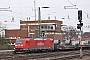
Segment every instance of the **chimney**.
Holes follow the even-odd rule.
[[[56,17],[55,15],[55,19],[56,21]]]
[[[28,18],[27,16],[27,20],[28,22]]]
[[[30,16],[29,19],[30,21]]]
[[[50,16],[49,15],[48,20],[50,20]]]

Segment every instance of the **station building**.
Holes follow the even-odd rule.
[[[55,40],[59,40],[63,41],[63,37],[61,33],[61,29],[62,25],[63,22],[59,20],[41,20],[41,23],[38,23],[38,20],[35,21],[31,20],[26,21],[20,20],[20,29],[15,29],[17,30],[13,29],[15,30],[5,30],[5,38],[9,38],[8,39],[10,38],[12,42],[14,42],[16,41],[11,39],[22,38],[27,37],[36,38],[40,36],[38,35],[44,36],[42,37],[53,38]],[[41,34],[38,33],[42,32],[41,33]]]

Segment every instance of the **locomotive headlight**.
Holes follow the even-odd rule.
[[[23,46],[22,44],[21,46]]]
[[[16,44],[15,46],[17,46]]]

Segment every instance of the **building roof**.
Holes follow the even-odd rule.
[[[62,21],[58,20],[41,20],[41,23],[45,23],[56,22],[61,22],[62,24]],[[20,23],[23,23],[32,22],[30,23],[34,22],[35,24],[35,20],[20,20]],[[36,20],[36,23],[38,23],[38,20]]]
[[[38,20],[36,20],[36,24],[34,20],[22,21],[21,19],[20,24],[21,25],[39,25]],[[57,23],[62,24],[62,21],[58,20],[41,20],[41,24],[56,24]]]

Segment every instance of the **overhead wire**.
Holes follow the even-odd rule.
[[[81,1],[82,0],[79,0],[74,3],[75,4]]]
[[[10,11],[13,13],[20,14],[20,15],[31,16],[29,15],[28,15],[16,12]],[[11,17],[13,16],[5,15],[0,14],[2,16]],[[8,0],[8,4],[10,4],[9,1],[10,0]],[[9,8],[11,8],[10,5]],[[15,17],[18,18],[20,17]],[[3,11],[2,9],[1,11]],[[5,11],[6,11],[6,10],[5,9]]]
[[[86,14],[87,14],[87,16],[88,19],[90,19],[90,17],[88,16],[89,14],[90,16],[90,14],[84,11],[82,12]],[[87,24],[86,26],[83,27],[85,28],[90,28],[89,24],[88,26]],[[77,10],[79,10],[78,8]],[[81,1],[82,0],[80,0],[80,1]],[[78,2],[77,1],[77,3],[78,3]]]
[[[27,12],[26,14],[15,12],[12,11],[12,13],[21,14],[22,15],[29,16],[31,15],[27,15]],[[58,10],[50,13],[48,14],[54,14],[54,12],[56,13],[60,11],[63,11],[61,10],[58,9]],[[75,5],[69,0],[68,0],[70,4]],[[76,1],[78,2],[74,2],[77,3],[81,1],[81,0]],[[85,13],[89,15],[90,15],[90,14],[83,11]],[[47,14],[46,14],[44,15],[49,15]],[[45,4],[44,2],[43,4]],[[8,1],[9,1],[10,0],[8,0]],[[40,2],[41,1],[39,1],[39,2]],[[79,9],[78,8],[78,10],[79,10]],[[38,1],[38,0],[37,0],[37,1]]]
[[[19,14],[22,16],[24,15],[25,16],[32,16],[26,13],[24,14],[20,12],[21,13],[12,11],[12,13]],[[11,1],[7,0],[9,8],[10,7],[11,9],[10,3],[10,2]],[[0,14],[2,16],[11,17],[13,16],[5,15]],[[16,16],[16,18],[17,18],[17,17]],[[19,18],[19,17],[18,16],[18,18]]]
[[[74,4],[70,1],[68,0],[70,4],[71,3],[74,7]]]
[[[31,16],[26,14],[15,12],[12,11],[12,13],[20,14],[20,15]],[[60,10],[59,10],[55,11],[55,12],[59,12]],[[54,12],[52,12],[49,14],[53,14]],[[5,16],[7,15],[3,15],[1,16]],[[9,2],[9,0],[8,0],[8,4]],[[45,4],[44,2],[43,4]],[[48,15],[47,13],[46,15]],[[62,11],[63,10],[61,10],[61,11]],[[9,17],[10,17],[10,16],[9,15]]]
[[[12,14],[13,13],[24,15],[26,16],[30,16],[31,15],[27,15],[27,13],[24,14],[19,12],[13,12],[12,10]]]
[[[82,12],[88,15],[90,15],[90,14],[84,11]],[[75,5],[70,2],[72,1],[67,0],[73,5]],[[75,3],[78,3],[80,1],[82,0],[80,0]],[[89,16],[88,18],[90,19]],[[78,8],[77,10],[79,10]]]
[[[56,13],[57,12],[61,12],[61,11],[65,12],[65,11],[58,9],[56,10],[58,11],[55,11],[48,14],[54,14],[54,12]],[[72,2],[68,0],[73,6],[75,5],[72,3]],[[80,1],[81,0],[78,1],[74,3],[76,3]],[[47,14],[46,14],[44,15],[49,15]],[[55,8],[55,7],[54,6],[54,8]]]

